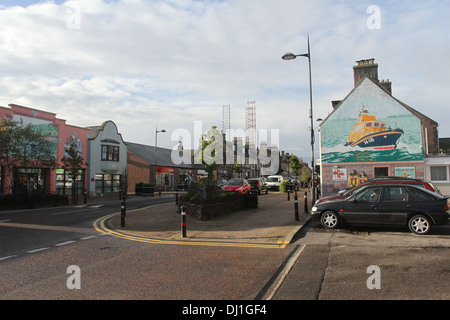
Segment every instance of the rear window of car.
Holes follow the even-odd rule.
[[[410,191],[417,200],[422,201],[431,200],[436,199],[436,197],[426,191],[426,189],[424,189],[424,191],[414,188],[409,188]]]

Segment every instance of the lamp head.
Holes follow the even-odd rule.
[[[296,58],[296,54],[295,56],[294,54],[289,52],[290,53],[287,53],[284,55],[282,57],[283,60],[292,60]]]

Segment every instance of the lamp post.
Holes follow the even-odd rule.
[[[300,56],[308,58],[309,68],[309,80],[310,102],[310,116],[309,114],[311,125],[311,142],[310,140],[311,148],[311,155],[312,177],[312,206],[315,202],[315,193],[314,174],[315,170],[314,159],[314,144],[315,140],[314,136],[313,119],[313,112],[312,95],[312,91],[311,68],[310,48],[309,39],[309,34],[307,38],[308,44],[308,53],[296,55],[292,53],[287,53],[281,57],[284,60],[292,60]]]
[[[158,177],[157,168],[157,153],[158,149],[157,138],[158,133],[165,133],[166,131],[164,129],[159,131],[158,130],[156,125],[155,136],[155,188],[157,185],[157,175]]]

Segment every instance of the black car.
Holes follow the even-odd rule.
[[[408,226],[413,233],[420,234],[425,234],[429,232],[432,225],[442,225],[448,223],[450,216],[448,210],[447,197],[443,197],[431,191],[412,185],[399,184],[391,183],[393,184],[375,185],[371,185],[345,199],[323,202],[315,205],[312,209],[312,220],[320,221],[325,228],[336,228],[342,225],[353,224],[375,225]]]
[[[257,191],[259,195],[263,193],[263,191],[266,195],[268,192],[268,188],[266,182],[261,178],[251,178],[247,180],[251,186],[251,190],[253,190]]]

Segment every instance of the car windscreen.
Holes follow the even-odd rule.
[[[267,180],[267,182],[278,182],[278,178],[274,177],[269,177]]]
[[[243,184],[242,180],[229,180],[227,183],[227,185],[241,185]]]

